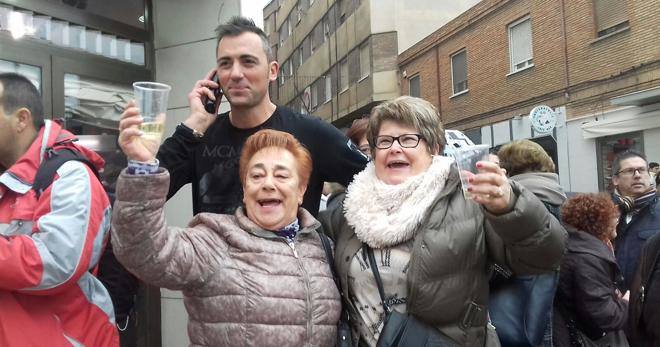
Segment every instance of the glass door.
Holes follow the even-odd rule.
[[[45,56],[36,50],[19,47],[11,47],[11,49],[0,40],[0,73],[12,72],[26,76],[35,85],[42,95],[45,117],[49,119],[52,112],[51,75],[51,65],[49,56]]]

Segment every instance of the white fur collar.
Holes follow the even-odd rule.
[[[376,178],[374,162],[370,162],[364,170],[355,176],[353,182],[348,186],[344,205],[345,216],[349,225],[353,227],[358,238],[373,248],[380,248],[395,245],[411,239],[426,216],[429,208],[445,185],[450,171],[450,167],[454,160],[449,157],[435,156],[431,165],[425,172],[419,175],[410,177],[400,184],[396,185],[388,185]]]

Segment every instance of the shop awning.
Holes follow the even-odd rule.
[[[660,128],[660,108],[654,107],[655,109],[650,110],[646,107],[629,107],[624,109],[612,112],[599,119],[582,124],[582,134],[585,139],[594,138],[655,128]]]

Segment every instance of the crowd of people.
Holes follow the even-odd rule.
[[[217,28],[217,67],[196,83],[189,96],[190,115],[156,151],[142,141],[140,110],[131,102],[121,115],[118,143],[129,162],[118,178],[113,209],[97,175],[104,162],[97,154],[73,142],[75,137],[55,121],[45,120],[40,95],[27,78],[12,73],[0,75],[0,346],[120,346],[111,296],[96,276],[98,262],[109,241],[119,262],[146,284],[182,291],[188,318],[188,336],[192,346],[660,346],[660,216],[658,163],[648,163],[643,153],[624,151],[612,162],[613,193],[564,193],[553,160],[538,144],[528,140],[513,141],[476,164],[477,173],[468,176],[465,194],[454,158],[442,156],[446,136],[436,107],[423,99],[405,96],[378,104],[366,118],[355,121],[346,135],[328,123],[272,103],[267,85],[277,79],[279,68],[264,32],[247,19],[236,17]],[[194,217],[185,228],[166,225],[164,207],[167,199],[191,182]],[[514,287],[518,296],[541,302],[535,312],[529,303],[512,307],[534,317],[516,318],[519,312],[496,305],[502,292]],[[231,109],[218,115],[205,111],[206,99],[222,102],[212,90],[220,88]],[[44,188],[33,189],[45,176],[51,176]],[[321,191],[325,182],[334,184],[333,192]],[[524,342],[507,342],[521,334]],[[318,208],[325,193],[324,208]]]

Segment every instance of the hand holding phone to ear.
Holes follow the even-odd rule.
[[[204,79],[197,81],[193,89],[188,95],[190,110],[190,115],[183,123],[190,128],[195,130],[201,133],[205,133],[208,128],[216,119],[222,96],[222,92],[219,84],[217,80],[216,72],[215,68],[208,72]],[[207,103],[210,111],[212,103],[214,108],[211,112],[207,111]]]

